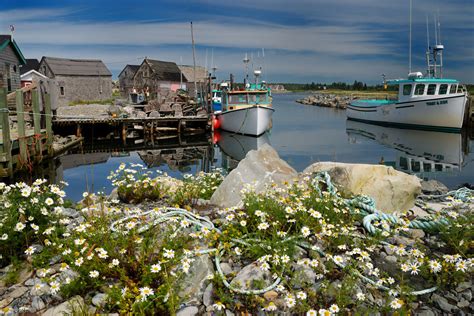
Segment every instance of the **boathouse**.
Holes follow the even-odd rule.
[[[120,93],[123,98],[128,98],[129,94],[129,93],[133,92],[134,84],[134,77],[137,71],[140,67],[140,65],[131,65],[127,64],[118,76],[119,84],[119,89]]]
[[[145,58],[134,76],[134,87],[138,93],[143,93],[148,100],[152,99],[156,99],[158,95],[165,94],[171,91],[175,91],[180,88],[181,81],[186,84],[186,78],[181,77],[181,73],[176,63],[172,62],[161,61]]]
[[[6,87],[8,92],[10,92],[20,88],[21,83],[20,78],[20,66],[26,64],[26,61],[23,55],[18,46],[14,40],[10,35],[0,35],[0,86]]]
[[[50,92],[52,101],[60,107],[69,105],[73,102],[82,101],[99,101],[111,99],[112,95],[112,74],[101,60],[77,59],[73,59],[49,57],[42,57],[39,67],[39,72],[51,79],[53,84]]]

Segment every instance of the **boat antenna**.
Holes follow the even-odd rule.
[[[264,81],[266,81],[267,80],[266,75],[265,57],[265,52],[263,46],[262,48],[262,59],[263,69]]]
[[[409,73],[413,72],[412,71],[412,0],[410,0],[410,11],[409,16],[410,14],[409,20],[410,18],[409,29]]]
[[[439,44],[441,44],[441,34],[440,21],[439,8],[438,11],[437,21],[438,31],[438,36]]]
[[[246,52],[245,57],[243,60],[245,67],[245,77],[248,82],[248,64],[250,61],[249,57],[248,59],[248,55]]]
[[[431,52],[430,54],[429,31],[429,19],[427,14],[426,17],[426,23],[427,41],[426,57],[427,67],[427,73],[428,77],[431,77],[430,57]]]
[[[192,21],[190,22],[191,28],[192,45],[193,57],[193,71],[194,89],[195,96],[197,99],[197,92],[196,73],[196,67],[195,50],[195,46],[193,29],[193,25]]]
[[[434,20],[435,36],[435,45],[439,44],[438,43],[437,25],[437,19],[435,14],[434,16]]]

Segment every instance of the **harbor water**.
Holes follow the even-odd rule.
[[[153,171],[160,170],[178,178],[186,174],[218,168],[230,169],[235,168],[248,151],[268,143],[277,150],[280,156],[299,172],[314,162],[329,161],[352,163],[384,164],[425,179],[435,179],[454,189],[462,184],[474,182],[474,140],[469,138],[469,132],[457,134],[392,128],[366,124],[347,120],[344,110],[297,104],[295,100],[306,96],[298,93],[274,94],[273,101],[274,111],[272,131],[258,138],[231,134],[223,132],[215,135],[205,135],[189,140],[170,141],[162,147],[155,147],[128,148],[115,144],[109,148],[89,142],[82,148],[77,148],[70,153],[62,157],[52,165],[55,181],[65,181],[70,184],[66,189],[67,196],[76,201],[81,199],[83,191],[96,192],[101,191],[107,194],[113,189],[107,177],[123,163],[131,163],[140,164]]]

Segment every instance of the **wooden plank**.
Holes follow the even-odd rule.
[[[30,91],[37,87],[37,85],[36,83],[32,83],[31,85],[24,87],[17,91],[21,91],[23,93]],[[7,100],[16,100],[16,90],[15,92],[12,92],[7,95]]]
[[[23,92],[20,90],[16,90],[16,106],[18,130],[18,137],[20,153],[20,158],[22,163],[26,164],[28,159],[27,145],[25,131],[24,109],[23,96]]]
[[[6,88],[0,88],[0,112],[2,128],[3,153],[7,162],[7,169],[8,175],[13,175],[13,169],[11,153],[11,148],[12,148],[10,131],[9,118],[8,106],[7,97],[7,92]]]
[[[38,91],[39,90],[35,89],[32,92],[32,99],[33,121],[35,138],[34,139],[36,143],[35,144],[35,149],[36,155],[35,159],[40,157],[42,152],[41,145],[40,136],[41,138],[41,116],[39,104],[39,96]]]
[[[52,157],[53,153],[53,146],[52,148],[53,143],[53,139],[52,120],[51,99],[51,96],[49,93],[45,95],[45,111],[46,131],[47,141],[46,143],[48,151],[49,156]]]

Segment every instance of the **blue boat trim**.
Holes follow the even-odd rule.
[[[348,118],[348,120],[358,121],[359,122],[388,127],[395,127],[407,129],[434,131],[453,133],[460,133],[462,128],[446,127],[436,126],[424,125],[408,124],[404,123],[386,122],[368,120],[352,118]]]

